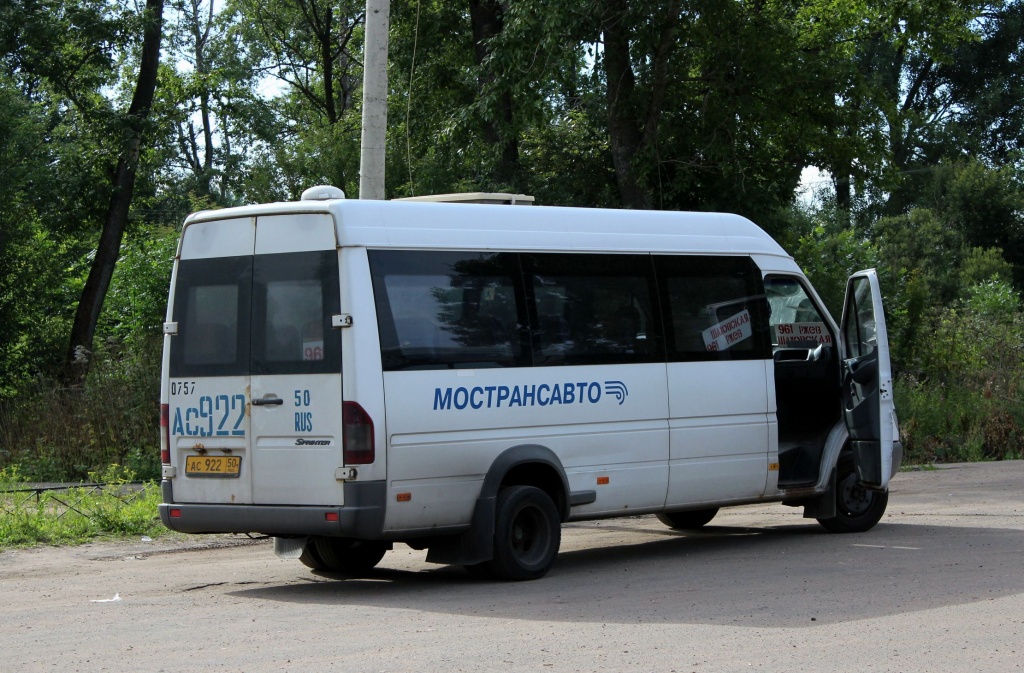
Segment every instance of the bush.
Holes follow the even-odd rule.
[[[91,472],[102,471],[109,464],[125,465],[143,479],[159,479],[159,388],[161,356],[159,338],[152,337],[127,346],[110,340],[96,353],[87,383],[83,387],[67,388],[42,380],[23,391],[19,397],[0,403],[0,467],[18,464],[24,477],[39,481],[70,481],[87,479]]]
[[[1021,312],[1019,298],[1008,284],[998,280],[990,280],[970,288],[964,301],[937,313],[929,325],[922,328],[914,360],[906,364],[895,385],[897,410],[900,416],[906,451],[906,462],[959,461],[1024,457],[1024,407],[1021,396],[1024,379],[1024,316]]]

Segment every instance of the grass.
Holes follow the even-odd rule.
[[[103,537],[122,538],[144,536],[154,537],[168,533],[159,521],[157,507],[161,500],[160,488],[155,482],[135,483],[135,474],[129,469],[114,464],[102,473],[90,473],[90,481],[103,486],[81,486],[55,491],[32,491],[30,485],[16,467],[0,469],[0,548],[18,547],[39,544],[76,544]]]
[[[895,385],[895,401],[905,447],[904,464],[917,464],[1019,459],[1024,456],[1024,410],[1016,400],[994,394],[984,389],[979,391],[966,388],[924,384],[899,378]]]

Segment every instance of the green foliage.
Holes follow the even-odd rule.
[[[1012,325],[1015,318],[1021,311],[1021,301],[1020,297],[1009,284],[1000,280],[997,276],[992,279],[975,285],[968,288],[967,298],[964,303],[967,309],[981,318],[998,325]]]
[[[903,363],[904,374],[897,382],[896,404],[901,420],[908,453],[916,460],[968,460],[1012,458],[1024,455],[1024,320],[1019,296],[1006,282],[991,280],[968,289],[965,300],[938,312],[934,319],[922,328],[913,360]]]
[[[592,120],[584,110],[571,111],[563,118],[548,125],[531,130],[524,135],[521,147],[523,151],[523,163],[526,169],[526,191],[536,197],[540,203],[587,207],[613,206],[618,202],[614,174],[610,167],[608,142],[606,137],[597,130]]]
[[[972,247],[967,249],[963,257],[960,273],[960,287],[965,288],[971,288],[981,283],[996,279],[1004,279],[1008,280],[1013,278],[1013,266],[1004,257],[1001,249]]]
[[[114,343],[125,344],[150,341],[162,334],[161,328],[166,312],[166,299],[170,281],[171,270],[178,240],[178,232],[170,228],[154,228],[132,236],[122,247],[122,253],[118,262],[100,321],[99,331]]]
[[[157,536],[167,532],[158,520],[157,509],[161,497],[158,485],[153,482],[138,485],[133,471],[118,465],[110,465],[102,471],[88,474],[89,482],[104,484],[100,487],[82,486],[68,489],[34,492],[25,475],[16,467],[7,467],[0,470],[0,548],[44,543],[49,544],[80,543],[99,536]]]
[[[18,397],[0,403],[0,466],[19,465],[30,479],[59,481],[85,479],[89,473],[112,463],[128,466],[143,478],[152,479],[159,477],[159,415],[160,339],[137,336],[130,342],[107,341],[97,351],[93,371],[83,387],[65,388],[44,380],[22,388]]]
[[[899,378],[895,385],[895,403],[900,417],[901,433],[905,447],[904,464],[925,464],[935,462],[966,462],[982,460],[1024,459],[1024,419],[1019,402],[1012,403],[959,387],[937,387],[908,378]]]
[[[961,233],[967,243],[975,247],[1000,249],[1007,262],[1012,265],[1014,272],[1012,279],[1019,288],[1024,288],[1024,185],[1014,165],[1008,165],[994,169],[977,161],[953,166],[940,175],[945,178],[937,186],[941,191],[939,197],[940,215],[950,227]]]
[[[853,229],[843,227],[837,220],[841,214],[834,211],[824,211],[804,222],[804,226],[811,227],[789,247],[797,261],[821,297],[830,313],[838,320],[841,316],[848,277],[856,271],[877,266],[878,251],[873,244],[857,234]]]

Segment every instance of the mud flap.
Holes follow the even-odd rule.
[[[302,555],[309,537],[284,538],[282,537],[274,537],[274,554],[280,558],[287,559],[299,559]]]
[[[493,558],[493,545],[495,522],[496,496],[478,498],[474,511],[470,528],[462,534],[440,538],[429,545],[426,561],[430,563],[457,565],[469,565],[486,562]]]
[[[805,501],[803,518],[826,519],[835,518],[837,515],[837,503],[836,499],[837,479],[837,468],[833,467],[829,480],[829,484],[827,489],[821,496]]]

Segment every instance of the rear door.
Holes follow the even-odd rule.
[[[892,467],[893,415],[892,377],[886,328],[877,274],[874,268],[854,274],[849,278],[842,320],[843,350],[842,389],[845,420],[849,430],[852,449],[859,481],[868,488],[887,489]]]
[[[169,447],[177,475],[174,481],[174,499],[178,502],[226,503],[252,503],[249,408],[248,404],[251,292],[255,226],[254,217],[189,224],[184,235],[175,271],[169,361]]]
[[[339,309],[338,256],[332,218],[324,213],[243,218],[191,224],[186,230],[175,282],[173,320],[177,327],[170,350],[170,442],[173,464],[178,467],[173,496],[177,502],[342,505],[342,485],[334,477],[342,463],[340,334],[330,326]]]
[[[257,223],[252,290],[251,367],[251,414],[253,503],[258,504],[343,505],[342,484],[334,476],[342,465],[341,374],[340,332],[331,325],[332,316],[339,313],[339,266],[333,219],[328,215],[301,214],[259,217]]]

